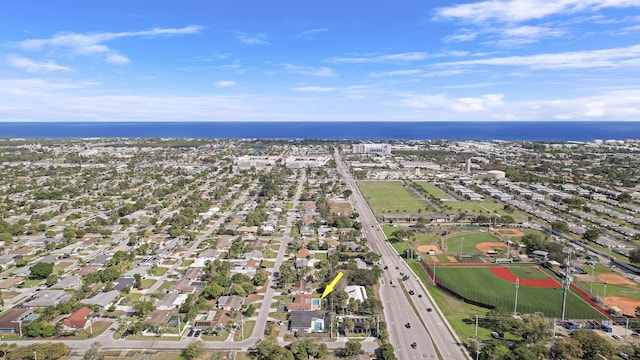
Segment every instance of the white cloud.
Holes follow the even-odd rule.
[[[303,31],[295,35],[294,37],[299,38],[306,39],[310,39],[314,37],[318,34],[324,32],[328,31],[328,29],[324,28],[320,28],[316,29],[311,29]]]
[[[635,67],[640,66],[638,59],[640,56],[640,45],[617,48],[559,53],[541,54],[522,56],[499,57],[471,60],[443,63],[436,66],[471,66],[482,65],[524,67],[532,69],[580,69],[603,68]]]
[[[430,71],[418,69],[407,69],[403,70],[398,70],[383,72],[378,72],[370,73],[369,76],[375,78],[387,77],[400,76],[411,76],[424,78],[446,76],[452,76],[461,74],[464,71],[460,70],[452,70],[434,71]]]
[[[103,44],[104,43],[115,39],[129,37],[148,37],[191,34],[199,32],[202,27],[193,25],[181,28],[155,28],[148,30],[133,32],[110,32],[81,34],[73,33],[59,33],[48,39],[30,39],[18,42],[17,46],[22,49],[32,51],[55,50],[67,51],[74,55],[103,55],[105,60],[110,63],[117,64],[129,63],[129,59]]]
[[[470,97],[450,98],[443,94],[435,95],[412,95],[407,97],[400,102],[407,107],[412,107],[424,109],[431,108],[441,109],[443,108],[458,112],[480,112],[498,108],[503,105],[504,94],[488,94],[477,97]]]
[[[328,59],[328,62],[335,63],[349,63],[353,64],[364,63],[404,63],[413,61],[417,61],[426,59],[430,56],[425,52],[406,52],[404,53],[400,53],[384,55],[377,55],[354,57],[336,57]]]
[[[435,12],[436,18],[445,19],[457,19],[474,23],[480,23],[488,21],[495,21],[505,23],[517,23],[530,20],[539,19],[558,14],[573,14],[579,12],[591,12],[606,8],[615,8],[636,7],[640,6],[640,1],[636,0],[489,0],[438,8]]]
[[[57,64],[52,61],[40,62],[36,62],[25,57],[20,56],[16,55],[12,55],[7,58],[7,63],[12,66],[33,73],[37,72],[58,71],[70,71],[70,68],[62,65]]]
[[[234,81],[219,81],[215,83],[216,86],[221,87],[228,87],[236,85],[236,82]]]
[[[302,92],[333,92],[339,89],[331,87],[310,86],[305,86],[307,87],[298,87],[294,88],[295,91]]]
[[[270,45],[271,43],[267,40],[268,36],[262,33],[256,34],[247,34],[243,32],[236,32],[236,37],[241,43],[248,45]]]
[[[425,72],[424,70],[416,69],[406,69],[404,70],[398,70],[382,72],[378,72],[370,73],[369,76],[375,78],[387,77],[392,76],[403,76],[420,75],[424,73]]]
[[[283,71],[304,75],[316,76],[323,77],[335,77],[336,75],[331,68],[325,67],[308,67],[298,66],[290,64],[281,64]]]
[[[243,73],[247,71],[243,66],[238,63],[232,63],[234,64],[229,64],[217,66],[216,69],[223,70],[228,70],[233,71],[237,73]]]
[[[443,40],[446,42],[460,42],[471,41],[476,39],[478,35],[478,33],[474,32],[464,32],[464,33],[453,35],[446,36]]]

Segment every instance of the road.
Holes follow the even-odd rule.
[[[290,241],[292,240],[290,236],[293,223],[296,217],[296,209],[298,208],[299,200],[306,177],[304,171],[300,171],[301,176],[298,181],[296,193],[294,198],[292,210],[288,212],[287,221],[282,239],[281,240],[279,249],[273,270],[274,272],[278,271],[285,257],[287,247]],[[273,278],[271,277],[259,311],[258,317],[252,334],[251,339],[255,341],[264,337],[264,330],[266,326],[267,317],[269,312],[271,303],[275,292]]]
[[[362,224],[363,228],[371,249],[381,256],[381,265],[388,267],[384,271],[380,291],[391,344],[395,347],[397,359],[415,359],[434,358],[451,360],[468,358],[467,352],[460,346],[461,342],[422,283],[388,242],[373,213],[341,158],[339,153],[336,149],[335,156],[336,164],[348,187],[352,191],[351,200]],[[405,281],[401,280],[402,274],[406,274],[410,277]],[[416,348],[410,346],[415,342]],[[408,293],[411,289],[413,296]],[[426,310],[431,307],[431,312]],[[411,327],[407,328],[407,322]]]

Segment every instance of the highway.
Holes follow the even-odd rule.
[[[461,342],[444,317],[423,284],[387,241],[386,237],[380,228],[376,218],[342,160],[336,149],[335,158],[338,169],[346,183],[348,189],[352,190],[351,201],[358,215],[371,250],[381,255],[381,266],[386,268],[383,274],[380,296],[384,307],[384,314],[387,322],[390,342],[395,348],[397,359],[423,359],[428,358],[452,360],[468,358],[467,352],[460,346]],[[407,280],[403,282],[401,273],[410,276]],[[429,307],[433,311],[426,311]],[[411,347],[414,342],[416,347]],[[409,291],[413,292],[412,296]]]

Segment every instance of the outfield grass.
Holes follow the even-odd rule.
[[[476,245],[485,242],[503,242],[498,237],[486,232],[477,232],[471,233],[454,234],[446,238],[446,243],[447,249],[446,253],[451,254],[458,254],[460,251],[460,246],[462,242],[462,250],[463,254],[478,254],[482,253],[476,248]]]
[[[497,277],[490,271],[490,267],[481,266],[477,267],[465,266],[457,267],[437,267],[437,278],[453,290],[469,299],[490,305],[498,305],[508,308],[513,308],[515,296],[515,284]],[[530,312],[541,311],[548,317],[559,317],[561,313],[563,291],[561,287],[549,289],[520,285],[518,291],[518,306],[521,312]],[[569,290],[566,302],[565,318],[582,319],[602,319],[602,315],[588,304],[578,295]],[[523,271],[521,268],[515,271]]]
[[[377,217],[381,217],[385,213],[400,213],[417,214],[423,211],[428,204],[416,196],[405,188],[401,182],[395,181],[384,182],[382,181],[359,181],[358,186],[365,197],[368,201],[371,208]]]
[[[484,316],[488,314],[489,310],[485,308],[463,302],[448,295],[432,284],[431,280],[418,261],[410,260],[406,260],[409,265],[422,281],[442,312],[445,316],[454,330],[462,339],[471,338],[475,336],[475,324],[473,321],[475,315]],[[491,330],[480,327],[478,329],[478,338],[483,339],[490,339]]]

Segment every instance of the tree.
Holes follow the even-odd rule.
[[[13,240],[11,233],[6,232],[2,232],[1,234],[0,232],[0,241],[3,242],[7,243],[11,243]]]
[[[526,343],[533,344],[539,344],[550,338],[552,334],[551,331],[551,323],[545,316],[535,313],[537,314],[527,314],[522,316],[520,321],[517,321],[515,327],[514,332],[519,333],[524,338]]]
[[[361,345],[361,343],[356,341],[350,340],[348,340],[345,345],[344,348],[339,351],[339,356],[342,357],[348,357],[350,356],[362,354],[363,352]]]
[[[583,239],[590,242],[593,242],[599,238],[601,234],[599,230],[595,229],[588,229],[583,235]]]
[[[351,332],[354,330],[355,326],[355,325],[354,321],[350,318],[348,318],[348,317],[344,319],[344,325],[347,331]]]
[[[553,339],[552,344],[550,350],[552,357],[558,359],[565,359],[569,360],[578,359],[582,359],[584,354],[580,343],[576,339],[568,338],[562,338],[558,339]]]
[[[510,351],[508,347],[499,341],[491,341],[483,347],[480,354],[482,359],[493,360],[505,359],[507,355],[508,355]]]
[[[558,232],[565,233],[569,232],[569,228],[567,223],[563,221],[559,220],[551,222],[552,229]]]
[[[202,355],[203,351],[203,344],[199,341],[193,341],[188,345],[184,348],[181,354],[185,359],[190,360],[194,359]]]
[[[53,271],[53,264],[47,263],[39,262],[30,267],[31,274],[30,277],[33,279],[46,279]]]
[[[380,359],[383,360],[396,360],[396,359],[393,346],[390,344],[386,344],[380,347]]]
[[[153,302],[151,301],[136,301],[132,306],[135,315],[142,318],[146,318],[147,314],[152,311],[155,310],[155,306]]]
[[[607,340],[595,333],[589,330],[577,330],[572,333],[571,337],[579,343],[583,353],[582,359],[592,360],[603,358],[610,358],[613,353],[613,347]]]
[[[262,340],[258,340],[252,349],[249,350],[249,357],[253,359],[260,360],[294,360],[292,352],[288,350],[281,347],[275,339],[266,339]]]
[[[59,280],[57,275],[52,273],[53,274],[48,275],[46,279],[46,284],[49,286],[51,286],[57,283],[58,283]]]
[[[139,273],[135,273],[137,274],[134,274],[134,281],[133,286],[136,288],[141,288],[142,286],[142,277]]]
[[[90,348],[84,355],[82,359],[83,360],[103,360],[105,357],[100,352],[102,345],[100,342],[95,342],[93,343],[92,343]]]
[[[640,248],[635,248],[629,252],[629,259],[632,263],[636,263],[636,264],[640,263]]]
[[[253,304],[249,304],[247,308],[243,311],[243,315],[247,317],[251,317],[255,311],[255,307]]]

